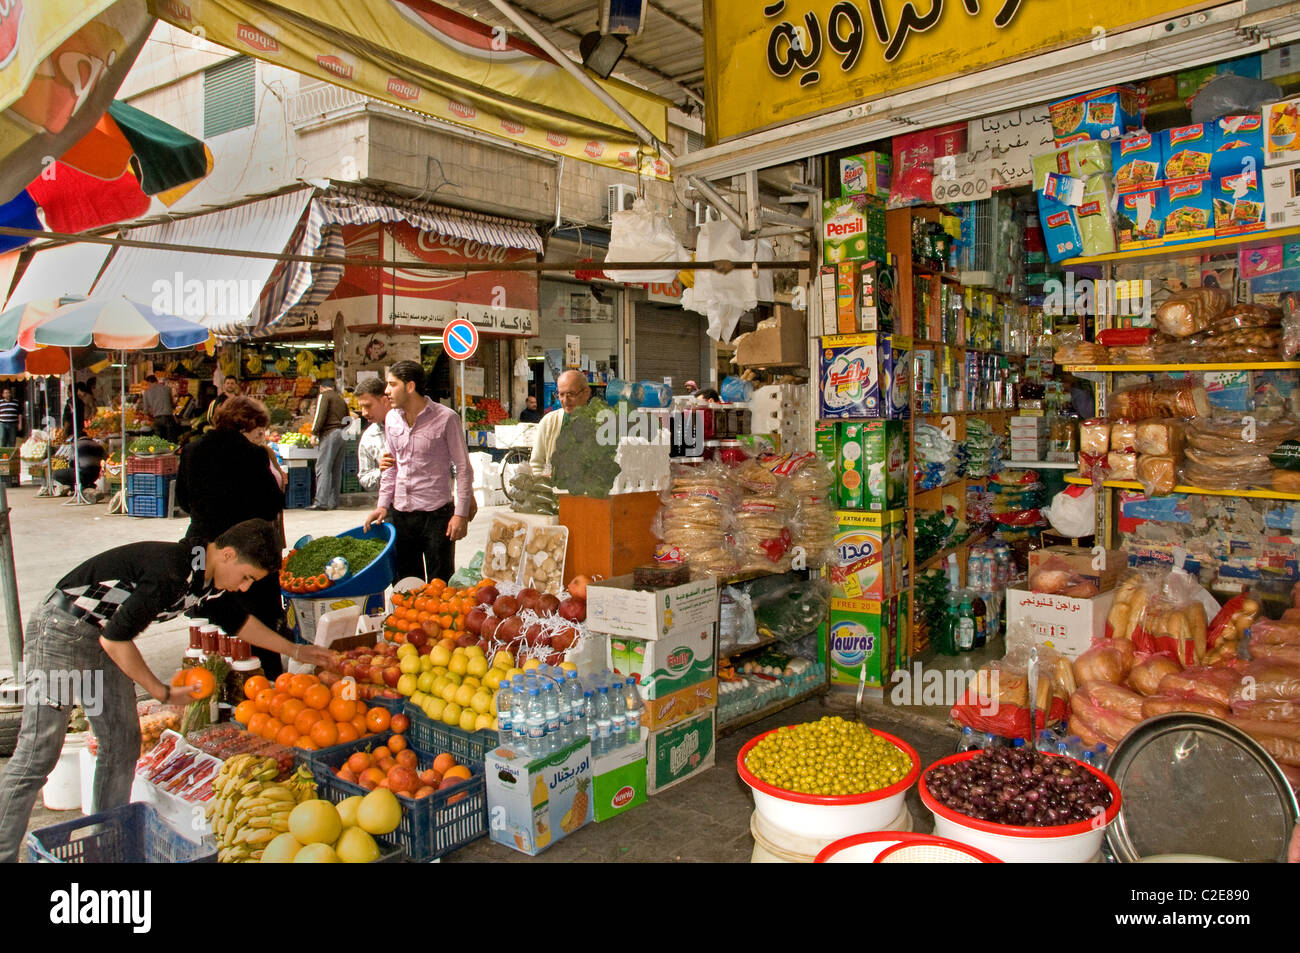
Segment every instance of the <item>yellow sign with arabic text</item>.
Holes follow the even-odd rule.
[[[930,0],[705,0],[706,84],[709,142],[716,143],[753,131],[1054,49],[1085,42],[1104,53],[1107,35],[1174,14],[1217,5],[1200,0]],[[1104,76],[1098,76],[1097,86],[1107,85]]]

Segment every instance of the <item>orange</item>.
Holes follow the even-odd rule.
[[[275,692],[271,690],[264,690],[256,696],[254,703],[257,711],[265,713],[269,711],[270,705],[275,696]]]
[[[370,707],[363,701],[358,699],[354,701],[355,707],[355,715],[364,717]]]
[[[391,717],[387,709],[377,706],[368,711],[366,715],[366,723],[371,732],[378,733],[388,729],[391,721]]]
[[[292,724],[300,713],[307,707],[300,700],[290,697],[285,699],[281,705],[278,713],[272,712],[274,716],[279,718],[287,724]]]
[[[311,751],[319,750],[319,746],[312,742],[309,736],[303,735],[298,738],[294,745],[297,749]]]
[[[259,693],[272,687],[270,681],[263,676],[255,676],[244,682],[244,696],[248,699],[255,699]]]
[[[441,775],[445,777],[450,769],[456,766],[455,758],[450,754],[445,752],[436,756],[432,765],[433,769]]]
[[[338,743],[338,731],[334,722],[326,719],[321,719],[312,725],[310,732],[311,739],[323,748],[331,746]]]
[[[365,717],[359,714],[350,719],[350,723],[357,732],[359,738],[371,733],[368,728]]]
[[[362,751],[355,751],[347,761],[347,766],[352,768],[352,773],[359,777],[364,770],[370,766],[370,755]]]
[[[286,671],[278,676],[273,684],[276,690],[288,692],[291,681],[294,676]]]
[[[257,711],[254,701],[246,700],[236,706],[233,713],[233,719],[247,726],[250,719]]]
[[[354,701],[342,698],[332,698],[328,705],[328,710],[331,717],[337,722],[348,722],[356,713],[356,705]]]
[[[344,697],[345,693],[355,694],[355,680],[351,681],[341,679],[330,686],[332,696],[337,698]]]
[[[373,788],[386,779],[386,774],[378,768],[373,766],[364,770],[359,777],[359,782],[363,784],[368,780]]]
[[[338,743],[343,744],[358,740],[360,736],[355,727],[348,721],[336,722],[338,737]]]
[[[393,735],[386,743],[386,747],[395,755],[400,753],[408,747],[406,739],[400,735]]]
[[[370,753],[373,761],[377,762],[386,759],[391,760],[393,755],[392,751],[385,745],[380,745],[372,749]]]
[[[289,693],[294,697],[299,699],[304,698],[306,692],[316,681],[314,677],[305,673],[301,673],[292,676],[289,685]]]
[[[284,693],[276,692],[271,699],[268,710],[272,717],[278,718],[282,721],[289,721],[283,717],[283,707],[286,702],[292,700],[290,696]]]
[[[357,775],[346,766],[340,768],[336,774],[337,777],[341,779],[355,784],[357,780]]]
[[[395,759],[398,765],[404,767],[414,770],[418,767],[418,757],[414,751],[410,749],[404,749],[396,754]]]
[[[272,716],[267,721],[261,736],[267,740],[275,740],[279,732],[284,726],[282,722]]]
[[[270,716],[264,712],[258,711],[252,715],[246,723],[247,730],[251,733],[261,737],[267,723],[270,719]]]
[[[459,778],[465,780],[469,780],[471,776],[471,772],[469,768],[463,765],[455,765],[443,774],[444,781],[448,778]]]
[[[378,760],[377,759],[375,766],[383,771],[387,775],[393,768],[397,766],[397,762],[390,758],[383,758]]]
[[[291,725],[284,725],[276,735],[275,739],[280,745],[291,746],[300,738],[300,733]]]
[[[304,708],[296,717],[294,723],[294,727],[302,734],[309,734],[312,726],[321,720],[321,713],[313,709]]]
[[[322,684],[316,684],[309,687],[303,696],[303,700],[308,707],[318,710],[324,710],[329,706],[332,696],[328,687]]]
[[[361,787],[368,791],[375,790],[376,784],[371,778],[365,777],[359,777],[357,783]]]

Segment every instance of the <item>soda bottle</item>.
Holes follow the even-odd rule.
[[[611,732],[609,750],[614,751],[625,745],[627,727],[625,694],[622,686],[615,682],[612,691],[608,693],[611,705]]]
[[[547,725],[544,704],[540,696],[540,691],[536,686],[527,689],[528,697],[526,716],[528,749],[531,756],[538,757],[546,754],[546,729]]]
[[[597,691],[595,706],[597,733],[593,740],[593,756],[598,757],[602,756],[610,750],[610,744],[612,733],[612,707],[607,684],[600,684]]]
[[[511,707],[512,699],[511,683],[507,682],[501,682],[496,696],[497,718],[499,729],[498,737],[499,745],[508,746],[514,742]]]
[[[564,690],[565,695],[569,702],[568,740],[571,743],[576,741],[586,733],[584,719],[584,691],[576,671],[570,670],[567,674]]]
[[[558,693],[553,683],[547,681],[542,692],[543,708],[546,720],[545,735],[545,748],[548,753],[559,751],[563,745],[561,734],[561,728],[562,724],[559,706]]]
[[[645,705],[636,686],[635,678],[629,676],[625,682],[626,717],[627,727],[627,744],[634,745],[641,743],[641,726]]]
[[[973,649],[979,649],[985,646],[988,634],[988,619],[986,607],[983,599],[976,595],[971,599],[972,615],[974,626],[974,636]]]

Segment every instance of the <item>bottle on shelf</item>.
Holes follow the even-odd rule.
[[[524,676],[518,674],[512,678],[511,688],[512,700],[512,711],[513,743],[521,752],[529,752],[529,744],[527,714],[527,707],[529,699]]]
[[[609,748],[611,752],[620,748],[626,744],[627,723],[626,714],[626,703],[624,687],[616,681],[609,695],[611,706],[611,732]]]
[[[583,716],[582,723],[583,729],[591,741],[594,756],[596,742],[598,737],[598,725],[596,716],[595,697],[594,688],[584,687],[583,694]]]
[[[961,590],[957,616],[956,645],[959,652],[971,651],[974,647],[975,633],[975,622],[969,590]]]
[[[971,601],[974,632],[973,649],[977,650],[982,648],[986,645],[988,636],[988,616],[984,600],[976,592],[972,597]]]
[[[598,684],[595,706],[597,729],[597,734],[593,739],[593,757],[599,757],[609,752],[612,735],[612,707],[607,684],[603,683]]]
[[[512,685],[510,680],[505,680],[500,684],[496,696],[498,731],[498,741],[501,746],[511,745],[514,741],[512,714]]]
[[[568,702],[568,739],[570,743],[576,741],[586,733],[584,707],[584,692],[582,684],[576,671],[570,669],[567,673],[564,689]]]
[[[627,731],[627,744],[632,745],[637,745],[641,743],[641,724],[645,707],[645,703],[641,697],[634,678],[630,676],[625,681]]]
[[[534,757],[539,757],[547,753],[546,746],[546,714],[544,708],[544,703],[540,695],[540,689],[536,687],[529,687],[527,691],[528,698],[526,710],[526,717],[528,748],[529,754]]]
[[[964,726],[958,739],[956,753],[983,750],[986,744],[986,737],[984,732],[977,732],[969,726]]]

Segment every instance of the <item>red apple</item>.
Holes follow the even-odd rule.
[[[394,700],[404,697],[399,693],[393,690],[386,689],[383,691],[378,693],[376,697]]]
[[[498,626],[502,620],[493,615],[486,615],[481,625],[479,636],[484,639],[491,640],[495,639],[495,634]]]
[[[578,633],[573,627],[565,627],[552,637],[551,642],[551,646],[558,651],[566,651],[577,641]]]
[[[371,674],[371,665],[367,662],[358,661],[353,667],[352,676],[359,682],[366,682],[370,680]]]
[[[562,602],[559,607],[558,613],[560,617],[572,622],[581,622],[585,620],[586,616],[586,602],[578,597],[573,597]]]
[[[541,595],[540,591],[534,588],[525,588],[520,590],[516,597],[521,609],[534,610]]]
[[[419,647],[418,652],[420,656],[428,655],[433,647],[427,643]]]
[[[529,625],[523,629],[522,634],[524,641],[530,646],[536,646],[544,643],[548,641],[548,636],[546,630],[539,624],[534,623]]]
[[[406,634],[408,643],[414,645],[417,649],[428,643],[430,636],[423,626],[428,624],[424,623],[421,627],[416,627]]]
[[[488,640],[480,638],[476,644],[478,648],[484,651],[485,655],[490,658],[492,653],[490,651],[491,644]]]
[[[342,663],[341,668],[341,673],[343,677],[348,677],[357,678],[357,662],[349,660]]]
[[[468,612],[465,619],[465,627],[467,631],[476,634],[480,634],[483,623],[487,617],[487,613],[481,606],[477,606]]]
[[[373,698],[375,691],[373,687],[369,684],[358,684],[357,689],[357,695],[361,700],[368,701]]]
[[[390,688],[395,688],[400,680],[401,672],[399,667],[388,667],[383,670],[383,682]]]
[[[506,618],[515,615],[520,609],[520,604],[519,600],[511,596],[501,596],[494,601],[492,608],[494,614],[500,618]]]
[[[546,615],[556,613],[560,605],[560,601],[558,597],[549,593],[543,593],[538,599],[536,611],[539,615]]]
[[[492,605],[499,596],[498,590],[493,586],[487,586],[477,591],[476,597],[477,603],[481,605]]]
[[[478,643],[478,637],[470,633],[466,632],[457,637],[456,642],[457,646],[462,647],[467,647]]]

